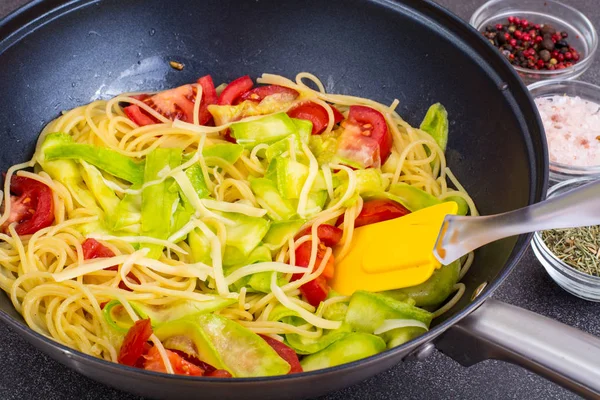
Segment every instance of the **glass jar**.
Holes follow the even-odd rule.
[[[547,246],[543,240],[540,232],[535,232],[532,242],[532,248],[536,256],[553,280],[566,291],[576,296],[586,300],[600,302],[600,277],[592,276],[577,270],[559,259]],[[568,180],[562,182],[552,187],[548,192],[548,198],[560,195],[594,180],[593,176]]]
[[[583,99],[600,105],[600,87],[589,83],[573,80],[555,80],[551,81],[542,81],[529,85],[528,87],[533,98],[547,97],[567,95],[573,97],[577,96]],[[600,178],[600,165],[594,166],[571,166],[550,161],[549,168],[549,176],[551,185],[570,179],[582,177],[593,177]]]
[[[568,42],[581,54],[581,58],[575,65],[559,70],[535,70],[513,66],[526,84],[551,79],[575,79],[588,69],[592,64],[598,45],[598,37],[594,26],[584,14],[572,7],[554,0],[491,0],[486,3],[476,10],[470,19],[470,24],[480,32],[484,30],[486,26],[501,23],[505,24],[509,16],[524,18],[533,23],[542,24],[547,23],[551,24],[559,31],[567,31],[569,35]]]

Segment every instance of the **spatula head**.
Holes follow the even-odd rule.
[[[413,286],[425,282],[440,265],[432,252],[445,216],[449,214],[456,214],[458,207],[455,202],[445,202],[395,219],[356,228],[353,236],[351,250],[342,260],[338,260],[334,277],[330,284],[335,291],[344,295],[350,295],[357,290],[364,290],[375,292]]]

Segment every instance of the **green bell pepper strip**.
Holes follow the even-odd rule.
[[[461,215],[466,216],[469,212],[470,209],[468,204],[464,198],[459,196],[447,196],[443,201],[445,202],[450,201],[454,201],[458,206],[457,215]]]
[[[270,227],[269,230],[263,239],[264,244],[273,251],[277,250],[287,243],[289,239],[295,236],[306,221],[302,219],[293,219],[293,220],[273,222]]]
[[[271,253],[268,248],[262,245],[258,245],[244,260],[244,261],[236,265],[231,266],[227,266],[224,270],[224,275],[227,276],[239,269],[247,265],[255,264],[255,263],[271,261],[272,260]],[[252,290],[249,286],[248,281],[255,275],[247,275],[236,281],[232,283],[233,291],[239,291],[243,287]]]
[[[45,172],[46,172],[54,179],[66,186],[78,203],[87,208],[100,210],[97,204],[94,196],[86,186],[79,167],[75,161],[71,160],[60,160],[48,161],[44,155],[47,149],[56,146],[72,143],[73,139],[68,135],[60,133],[51,133],[45,139],[40,148],[41,157],[37,160]]]
[[[130,158],[108,148],[92,145],[75,143],[73,139],[70,135],[62,133],[52,133],[46,137],[43,148],[44,158],[49,161],[63,159],[83,160],[110,174],[134,184],[141,184],[144,180],[144,162],[137,162]]]
[[[308,194],[305,212],[305,217],[309,218],[319,213],[323,209],[328,198],[328,193],[324,189],[319,191],[312,191]],[[293,206],[296,210],[298,206],[298,199],[291,199],[290,202]]]
[[[454,285],[458,282],[460,270],[460,261],[458,260],[448,265],[443,266],[436,270],[428,280],[418,285],[410,287],[381,292],[381,294],[392,298],[399,301],[404,301],[408,298],[413,299],[417,307],[430,306],[436,306],[444,302],[453,291]]]
[[[232,143],[220,143],[212,145],[206,146],[202,149],[202,156],[205,158],[218,158],[223,160],[230,164],[234,164],[239,159],[243,152],[245,148],[241,145]],[[191,153],[184,153],[182,159],[183,163],[187,162],[193,157],[195,153],[193,152]]]
[[[184,300],[179,300],[175,302],[167,307],[161,306],[151,306],[133,301],[128,302],[136,314],[142,319],[150,318],[153,327],[155,328],[165,323],[185,317],[205,313],[211,313],[225,308],[235,303],[236,299],[226,298],[216,298],[213,300],[204,301]],[[126,333],[133,324],[133,322],[123,308],[119,309],[115,309],[116,306],[122,306],[121,302],[117,300],[112,300],[103,308],[103,316],[110,327],[119,332]]]
[[[232,221],[233,225],[226,225],[226,231],[227,235],[226,244],[223,260],[224,266],[230,266],[244,263],[250,254],[260,243],[268,231],[271,223],[266,219],[262,217],[252,217],[236,213],[224,213],[223,211],[222,216]]]
[[[461,196],[450,196],[442,200],[420,189],[404,183],[398,183],[390,186],[387,192],[379,191],[368,191],[361,194],[365,200],[376,198],[386,198],[400,203],[412,212],[428,207],[450,201],[456,202],[458,206],[457,215],[466,215],[470,211],[467,203]]]
[[[94,166],[82,161],[81,164],[81,171],[83,179],[98,203],[107,215],[107,219],[108,221],[113,221],[115,217],[115,213],[118,206],[121,201],[114,191],[105,184],[101,172]],[[113,225],[109,222],[108,225]]]
[[[264,178],[269,180],[273,182],[276,186],[277,182],[277,164],[278,158],[274,158],[268,165],[264,175]]]
[[[300,362],[304,372],[327,368],[348,363],[377,354],[385,350],[386,346],[385,342],[377,336],[364,333],[350,333],[319,352],[307,356]]]
[[[241,288],[245,287],[251,291],[258,291],[268,293],[270,290],[270,286],[267,286],[267,282],[262,279],[261,274],[265,274],[268,279],[268,284],[270,285],[271,272],[267,272],[244,276],[232,284],[232,291],[240,292]],[[270,262],[272,258],[270,250],[264,245],[259,245],[246,257],[236,265],[228,265],[224,267],[224,275],[227,276],[239,269],[245,266],[261,262]],[[278,284],[284,284],[288,282],[280,278],[284,274],[278,274]],[[251,286],[249,282],[254,276],[258,276],[253,281]]]
[[[256,197],[266,206],[268,216],[275,221],[288,220],[296,214],[296,210],[289,201],[282,198],[274,182],[266,178],[254,178],[250,180],[251,188]]]
[[[148,236],[160,239],[167,239],[171,232],[171,217],[179,200],[179,194],[169,189],[174,182],[174,178],[169,178],[158,184],[151,185],[143,189],[142,194],[142,205],[141,209],[142,223],[142,234]],[[159,173],[163,173],[168,168],[173,169],[181,164],[181,149],[169,149],[157,148],[148,154],[146,161],[144,178],[146,182],[154,181],[160,178]],[[147,257],[154,258],[159,258],[162,254],[163,246],[154,244],[147,244],[143,247],[150,249]]]
[[[390,186],[389,193],[399,198],[401,203],[413,212],[428,207],[435,205],[440,204],[440,200],[426,192],[413,186],[403,183],[397,183]]]
[[[276,163],[274,180],[277,184],[277,188],[282,197],[286,199],[298,199],[309,173],[309,167],[301,162],[292,160],[286,157],[274,159],[271,164]],[[318,192],[327,190],[326,182],[322,171],[319,171],[316,176],[311,188],[311,192]],[[335,177],[331,180],[335,185],[340,183],[339,178]],[[272,171],[268,169],[265,178]]]
[[[309,195],[307,199],[307,203],[306,208],[307,210],[316,209],[316,212],[320,212],[324,207],[328,197],[328,194],[326,190],[321,190],[319,191],[315,191],[309,192]]]
[[[210,192],[207,186],[201,167],[197,164],[195,164],[185,170],[185,172],[191,183],[194,189],[198,195],[200,199],[210,197]],[[182,197],[186,196],[181,192]]]
[[[112,217],[110,229],[114,231],[125,231],[138,234],[141,234],[141,212],[142,198],[141,194],[133,194],[127,193],[121,200],[115,209]],[[132,185],[131,189],[136,190],[140,189],[141,185]]]
[[[205,158],[212,157],[219,158],[224,160],[233,165],[239,159],[245,149],[242,145],[230,143],[223,143],[221,144],[217,144],[205,147],[202,152]]]
[[[348,324],[343,324],[339,329],[325,331],[319,339],[306,338],[296,334],[286,334],[286,342],[291,347],[299,354],[312,354],[322,350],[338,340],[342,338],[352,331]],[[301,325],[307,322],[300,317],[298,313],[284,306],[279,304],[272,309],[268,318],[269,321],[281,321],[296,326]],[[326,318],[327,311],[325,311],[324,316]],[[343,320],[343,316],[342,318],[337,320]],[[336,303],[335,305],[342,303]]]
[[[105,320],[110,327],[116,331],[122,333],[127,333],[130,327],[133,326],[133,322],[127,313],[122,307],[120,314],[114,314],[113,309],[117,306],[122,306],[121,302],[117,300],[112,300],[104,306],[102,313]],[[137,315],[142,319],[147,319],[148,315],[134,302],[129,302],[129,304]]]
[[[277,174],[277,187],[283,198],[288,199],[298,199],[299,197],[305,182],[309,174],[309,168],[305,165],[297,161],[294,161],[288,158],[279,158],[277,161],[277,166],[276,170]]]
[[[379,294],[362,291],[357,291],[351,297],[345,319],[345,321],[355,330],[363,332],[372,333],[383,324],[384,321],[390,319],[410,319],[420,321],[427,326],[431,323],[432,317],[432,313],[401,301],[399,301],[387,296]]]
[[[281,321],[289,317],[300,318],[298,312],[291,310],[284,306],[279,304],[272,309],[268,317],[268,321]]]
[[[222,263],[224,268],[237,266],[238,265],[244,263],[248,256],[241,251],[241,250],[236,247],[230,246],[225,246],[225,251],[224,251]],[[224,269],[227,270],[229,269]]]
[[[286,113],[278,113],[252,121],[235,123],[230,126],[232,136],[236,139],[237,143],[247,147],[253,147],[260,143],[271,143],[298,132],[296,125]]]
[[[299,157],[303,157],[302,143],[308,144],[312,129],[312,123],[306,120],[291,118],[297,128],[298,132],[290,136],[284,138],[274,143],[267,148],[265,155],[269,163],[274,159],[287,151],[291,151],[291,144],[294,150]]]
[[[316,158],[319,165],[330,163],[335,157],[337,152],[338,140],[336,134],[333,132],[329,133],[324,133],[320,135],[311,135],[309,139],[309,147],[311,151]]]
[[[171,232],[177,232],[185,226],[190,220],[193,216],[194,212],[193,208],[187,207],[182,206],[181,201],[177,206],[176,210],[173,214]],[[170,239],[175,243],[186,240],[187,235],[180,235],[180,236],[172,238]]]
[[[357,189],[356,189],[359,194],[370,191],[384,191],[387,186],[388,182],[382,178],[381,173],[375,169],[369,168],[370,169],[356,170],[355,173],[357,184]],[[341,174],[347,179],[347,174]],[[344,188],[345,193],[346,188]]]
[[[75,202],[86,208],[94,211],[99,217],[97,221],[77,225],[76,229],[85,236],[95,232],[106,232],[105,222],[106,223],[105,213],[98,204],[94,195],[84,181],[80,167],[76,161],[66,159],[49,161],[44,156],[45,149],[58,143],[59,144],[65,141],[72,142],[70,136],[62,134],[49,134],[40,147],[39,156],[37,160],[39,166],[55,180],[59,182],[65,186],[74,198]]]
[[[211,252],[211,244],[210,240],[200,229],[196,228],[188,234],[188,240],[191,251],[192,259],[193,257],[194,262],[201,262],[208,265],[212,265]]]
[[[250,275],[246,285],[255,291],[265,293],[270,293],[271,291],[270,285],[272,272],[267,271],[258,273]],[[246,264],[247,265],[253,264],[259,262],[269,262],[272,260],[271,251],[265,245],[261,245],[252,251]],[[277,273],[277,285],[282,286],[289,282],[284,278],[284,274],[280,273]]]
[[[396,183],[398,184],[391,185],[388,192],[401,200],[399,201],[412,211],[416,211],[427,207],[439,204],[443,202],[453,201],[457,203],[458,207],[457,215],[466,215],[469,209],[468,205],[462,197],[457,196],[453,196],[440,200],[437,198],[422,190],[404,183]]]
[[[339,302],[331,305],[324,310],[323,318],[330,320],[337,321],[342,321],[344,320],[348,310],[348,303],[344,302]]]
[[[444,152],[446,149],[448,138],[448,115],[444,106],[439,103],[434,103],[428,110],[423,120],[420,125],[420,129],[428,133],[433,138]]]
[[[287,374],[291,366],[277,354],[261,337],[239,324],[227,318],[213,314],[200,314],[194,316],[190,316],[163,324],[155,330],[156,336],[169,348],[182,351],[207,363],[218,369],[224,369],[230,372],[233,377],[261,377]]]
[[[266,150],[265,154],[266,158],[269,163],[274,159],[284,153],[291,150],[292,146],[297,155],[299,156],[303,155],[302,150],[302,143],[299,134],[293,134],[278,141],[270,145]]]
[[[224,217],[234,222],[232,225],[226,225],[227,238],[226,239],[226,245],[238,248],[243,253],[247,256],[255,249],[269,230],[270,224],[265,218],[259,217],[252,217],[241,214],[233,213],[223,213]]]
[[[382,178],[381,173],[374,169],[370,168],[368,169],[361,169],[354,171],[356,179],[356,194],[371,193],[378,193],[383,192],[387,186],[388,182]],[[347,190],[348,186],[348,175],[344,172],[340,172],[334,175],[334,177],[340,183],[338,187],[335,188],[334,193],[335,198],[339,198],[343,196]]]
[[[251,275],[246,285],[256,292],[269,293],[271,292],[270,284],[271,280],[271,273],[267,271],[268,272],[262,272]],[[288,283],[288,281],[284,279],[283,274],[279,273],[277,275],[277,285],[282,286]]]
[[[178,193],[180,200],[173,215],[171,232],[177,232],[187,224],[196,212],[195,208],[177,182],[173,182],[169,189],[170,192]],[[201,169],[199,165],[195,164],[184,171],[193,189],[200,199],[209,197],[210,193],[207,186]],[[180,236],[172,240],[176,242],[186,239],[187,235]]]
[[[326,308],[323,313],[323,318],[330,320],[339,321],[343,321],[347,312],[348,308],[348,301],[344,302],[337,302],[330,305]],[[331,289],[327,296],[327,300],[332,298],[341,296],[340,294]]]
[[[401,345],[413,339],[426,333],[426,330],[420,327],[404,327],[402,328],[397,328],[379,335],[386,343],[388,349],[390,349]]]
[[[312,122],[303,119],[291,118],[297,128],[300,141],[304,143],[308,143],[310,138],[312,135],[312,130],[313,126]]]
[[[294,349],[297,354],[303,355],[314,354],[326,348],[352,332],[351,327],[347,324],[343,324],[339,329],[325,331],[322,336],[316,339],[312,338],[308,338],[297,334],[286,334],[285,336],[287,344]]]

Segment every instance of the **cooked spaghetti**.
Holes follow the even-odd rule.
[[[124,94],[107,101],[101,100],[67,111],[44,128],[31,161],[8,168],[4,185],[0,240],[0,285],[32,329],[78,351],[115,362],[168,373],[236,377],[272,375],[322,368],[354,360],[336,352],[336,347],[363,343],[364,357],[401,344],[426,331],[432,319],[452,307],[464,292],[464,285],[458,282],[472,263],[473,255],[435,272],[446,276],[446,288],[422,286],[374,294],[358,292],[349,297],[337,294],[326,285],[335,272],[335,263],[351,249],[354,227],[406,214],[437,202],[456,201],[462,214],[478,215],[474,203],[448,168],[444,156],[447,134],[446,112],[439,103],[431,107],[420,129],[411,126],[396,113],[397,99],[389,106],[365,98],[326,93],[323,84],[310,73],[300,73],[293,81],[278,75],[263,74],[256,89],[247,76],[215,89],[210,75],[193,84],[154,94]],[[364,321],[368,307],[383,307],[384,321]]]

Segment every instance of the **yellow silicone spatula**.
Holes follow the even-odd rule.
[[[337,261],[334,278],[330,283],[334,290],[344,295],[351,295],[356,289],[376,292],[418,285],[427,280],[442,263],[447,265],[474,250],[493,241],[520,234],[550,229],[569,228],[594,225],[600,225],[600,179],[580,186],[575,189],[533,205],[505,213],[487,216],[456,216],[457,204],[451,201],[423,209],[396,219],[355,228],[351,251],[342,259]]]
[[[374,292],[413,286],[426,281],[441,264],[434,256],[433,249],[445,216],[449,214],[456,214],[458,208],[456,202],[447,202],[420,210],[402,217],[391,220],[359,227],[354,230],[351,251],[336,265],[334,279],[329,283],[333,289],[342,295],[350,295],[357,290],[365,290]]]

